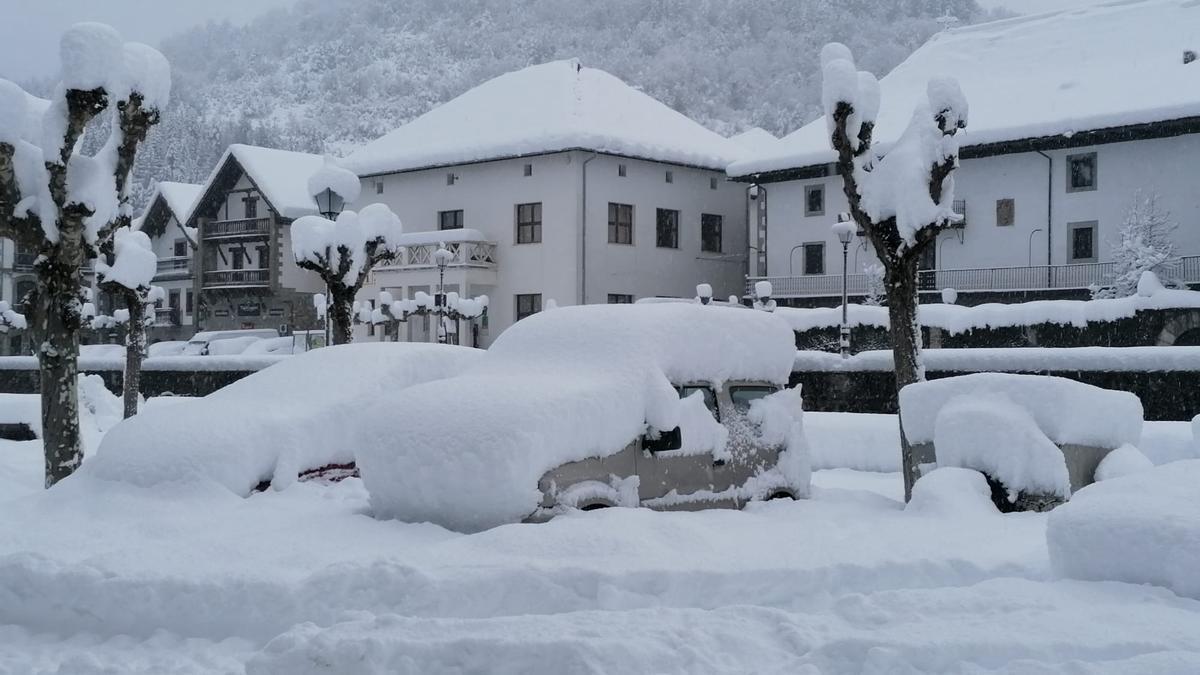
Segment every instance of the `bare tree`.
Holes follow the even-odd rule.
[[[300,268],[316,272],[328,288],[329,314],[326,320],[332,321],[334,344],[351,343],[355,312],[355,297],[376,265],[393,261],[400,252],[399,237],[402,231],[400,220],[386,205],[376,203],[366,206],[358,212],[344,210],[335,222],[319,216],[305,216],[298,219],[291,226],[292,247],[296,262]]]
[[[139,147],[168,101],[170,86],[169,66],[160,53],[142,44],[124,43],[117,32],[104,24],[82,23],[67,29],[61,41],[62,79],[49,102],[33,98],[11,82],[0,80],[0,235],[39,251],[34,265],[38,282],[30,316],[39,362],[45,457],[45,481],[47,488],[74,472],[83,456],[79,427],[77,380],[83,268],[116,229],[131,222],[127,181]],[[84,133],[102,111],[112,108],[108,142],[93,156],[78,151]]]
[[[836,163],[852,218],[872,245],[883,267],[897,390],[925,378],[921,357],[921,335],[917,315],[919,262],[924,251],[936,242],[937,234],[959,218],[953,211],[953,172],[958,165],[958,130],[967,126],[967,104],[955,80],[931,79],[927,88],[927,102],[918,105],[905,131],[889,149],[880,155],[873,151],[873,134],[880,103],[879,83],[871,73],[857,71],[849,48],[833,42],[822,49],[823,101],[832,148],[838,153]],[[913,450],[901,430],[903,468],[906,500],[910,498],[919,471]]]

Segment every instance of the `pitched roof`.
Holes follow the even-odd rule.
[[[885,146],[897,139],[907,124],[931,77],[945,75],[957,78],[970,106],[969,121],[961,144],[970,146],[1052,136],[1069,136],[1078,132],[1174,120],[1200,115],[1200,60],[1184,65],[1184,49],[1200,51],[1200,3],[1193,0],[1124,0],[1091,7],[1015,18],[946,31],[935,36],[881,80],[882,105],[876,128],[876,140]],[[731,164],[729,174],[739,176],[823,164],[834,160],[823,117],[784,137],[774,149]]]
[[[203,186],[198,184],[161,181],[156,184],[156,193],[154,198],[162,197],[164,201],[178,222],[183,223],[187,222],[192,207],[202,190]]]
[[[561,151],[578,148],[664,162],[721,169],[740,154],[733,143],[604,71],[580,66],[576,60],[545,63],[501,75],[478,86],[353,152],[344,163],[361,176]]]
[[[262,193],[266,201],[281,217],[292,219],[317,213],[317,206],[307,187],[308,180],[322,165],[324,158],[320,155],[239,144],[233,144],[228,147],[203,185],[203,194],[208,196],[231,158],[235,161]]]
[[[752,156],[771,151],[779,141],[777,137],[760,127],[753,127],[730,137],[729,140],[740,148],[744,156]]]

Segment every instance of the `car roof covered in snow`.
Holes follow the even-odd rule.
[[[346,166],[363,176],[579,149],[721,170],[740,153],[737,145],[605,71],[582,66],[577,60],[561,60],[533,66],[495,77],[353,152],[346,160]]]
[[[555,308],[521,320],[501,334],[475,368],[456,377],[403,391],[394,404],[417,423],[406,426],[401,444],[381,425],[358,426],[355,447],[363,479],[378,515],[412,521],[429,520],[455,529],[474,530],[518,520],[534,510],[539,499],[536,482],[546,471],[567,462],[613,454],[641,435],[648,425],[658,430],[677,427],[681,400],[671,383],[751,380],[787,384],[795,350],[793,333],[784,321],[768,313],[694,304],[595,305]],[[370,419],[387,413],[379,406]]]
[[[1070,136],[1079,132],[1200,116],[1200,60],[1184,64],[1184,50],[1200,50],[1200,4],[1192,0],[1124,0],[1095,6],[1020,17],[944,31],[933,37],[880,81],[882,104],[874,136],[881,149],[896,141],[909,122],[916,104],[925,100],[928,80],[947,75],[957,79],[970,106],[970,119],[961,140],[963,147],[1051,136]],[[835,160],[823,116],[786,136],[772,148],[736,162],[728,168],[733,177],[827,164]]]

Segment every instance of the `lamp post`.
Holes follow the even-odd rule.
[[[1032,268],[1032,242],[1034,237],[1038,232],[1042,232],[1044,230],[1041,228],[1037,228],[1032,230],[1029,236],[1028,243],[1028,266]]]
[[[313,197],[317,204],[319,213],[328,220],[335,221],[344,208],[345,204],[345,199],[331,188],[327,187],[315,193]],[[326,284],[324,321],[325,345],[329,346],[332,342],[331,327],[329,316],[329,309],[332,296],[328,284]],[[332,252],[331,247],[327,246],[325,253],[327,264],[332,265],[331,256]]]
[[[444,280],[445,269],[454,257],[453,253],[442,245],[433,254],[433,260],[439,270],[439,279],[437,292],[435,298],[435,315],[437,319],[437,343],[445,344],[449,339],[444,324],[448,316]]]
[[[842,298],[842,316],[840,330],[840,353],[843,359],[849,358],[850,352],[850,328],[848,322],[848,247],[856,231],[856,227],[847,213],[838,213],[837,221],[832,227],[843,249]]]

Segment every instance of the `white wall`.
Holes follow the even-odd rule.
[[[1098,260],[1111,261],[1114,242],[1136,189],[1159,194],[1159,204],[1180,225],[1175,235],[1181,255],[1200,255],[1200,134],[1177,137],[1047,151],[1052,160],[1052,264],[1068,263],[1067,225],[1074,222],[1098,221]],[[956,198],[966,200],[967,222],[960,241],[958,232],[945,232],[939,237],[938,267],[944,269],[1044,265],[1047,261],[1047,182],[1049,161],[1035,152],[963,160],[956,174]],[[796,245],[814,241],[826,241],[826,273],[841,274],[840,245],[830,229],[838,212],[847,210],[840,177],[831,177],[766,184],[768,199],[768,273],[773,276],[789,275],[788,255]],[[1066,189],[1067,156],[1096,151],[1098,163],[1096,191],[1068,193]],[[825,184],[826,206],[823,216],[804,217],[804,185]],[[1013,226],[996,226],[996,200],[1003,198],[1015,199],[1015,221]],[[854,274],[875,260],[873,254],[860,247],[855,265],[855,248],[851,248],[849,271]],[[801,275],[802,250],[795,250],[791,273]]]

